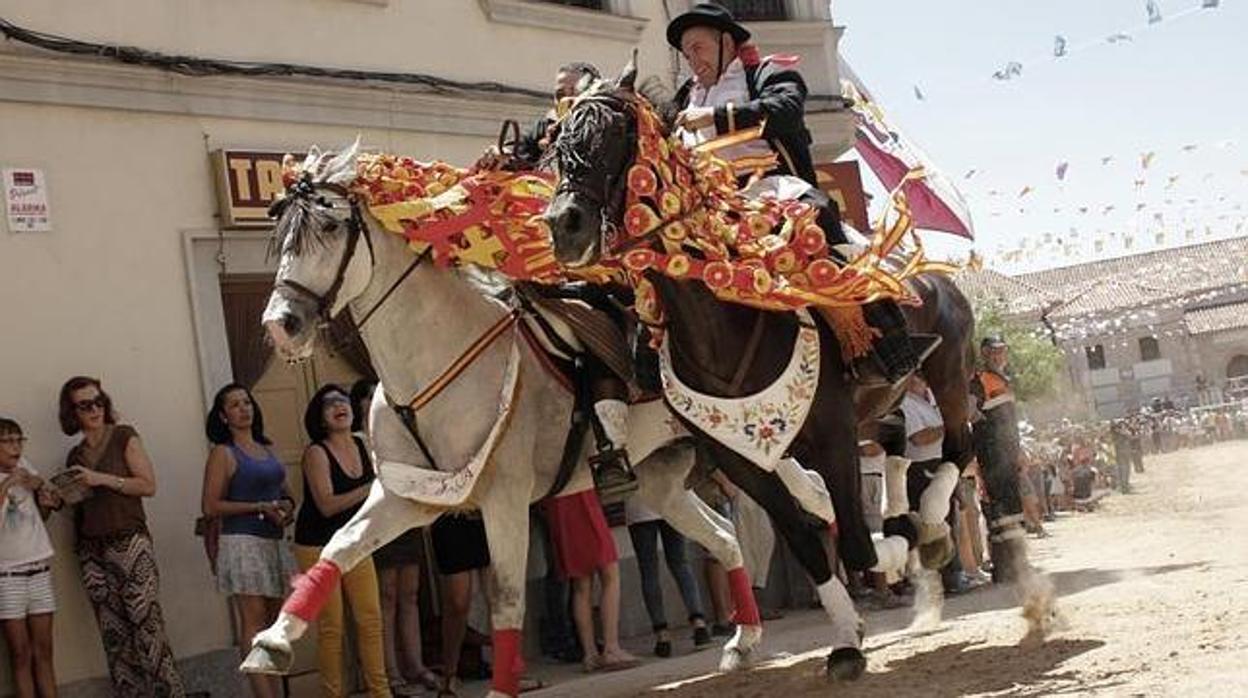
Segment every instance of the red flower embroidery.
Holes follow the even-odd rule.
[[[642,165],[634,165],[630,170],[628,176],[628,185],[630,194],[649,197],[653,196],[656,192],[658,183],[655,175],[653,171],[650,167]]]
[[[625,254],[622,261],[625,267],[631,271],[640,272],[650,268],[654,263],[657,256],[654,251],[645,249],[634,249]]]
[[[640,236],[651,230],[661,222],[659,218],[649,206],[638,202],[629,208],[625,216],[625,227],[631,236]]]
[[[807,269],[809,275],[811,280],[816,287],[829,286],[833,284],[839,276],[839,271],[835,263],[827,259],[819,259],[811,263]]]
[[[709,288],[713,290],[721,289],[726,287],[731,283],[733,276],[733,272],[732,268],[728,263],[717,261],[708,263],[705,268],[703,275],[704,281]]]

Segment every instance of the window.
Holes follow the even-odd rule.
[[[1089,370],[1100,370],[1106,368],[1105,354],[1103,345],[1098,344],[1093,346],[1085,347],[1085,353],[1087,360]]]
[[[1158,340],[1154,337],[1141,337],[1138,341],[1141,361],[1153,361],[1161,358],[1161,354]]]
[[[544,0],[545,2],[582,8],[596,10],[604,10],[607,0]]]
[[[739,21],[781,21],[787,19],[786,0],[721,0],[720,4],[729,9]]]

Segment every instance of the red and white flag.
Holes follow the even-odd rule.
[[[916,228],[950,233],[974,240],[973,227],[969,210],[962,196],[950,180],[937,170],[916,146],[910,142],[893,126],[886,121],[882,111],[850,67],[842,60],[843,94],[854,102],[852,108],[857,118],[855,149],[858,156],[890,192],[900,189],[906,196]]]

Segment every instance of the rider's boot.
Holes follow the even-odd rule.
[[[633,472],[626,449],[628,432],[628,405],[620,399],[602,399],[594,402],[594,414],[602,430],[595,429],[597,452],[589,458],[598,495],[605,501],[618,501],[637,489],[636,476]]]
[[[941,339],[940,335],[910,333],[903,312],[894,300],[881,300],[863,306],[863,311],[868,323],[881,333],[875,341],[870,355],[859,360],[860,364],[856,367],[858,375],[870,382],[884,383],[895,388],[917,371],[925,359],[939,346]],[[860,365],[863,360],[875,365]]]

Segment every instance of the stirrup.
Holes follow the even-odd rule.
[[[617,448],[608,448],[591,455],[588,460],[590,464],[595,486],[601,500],[605,503],[621,501],[638,489],[639,485],[625,449]]]

